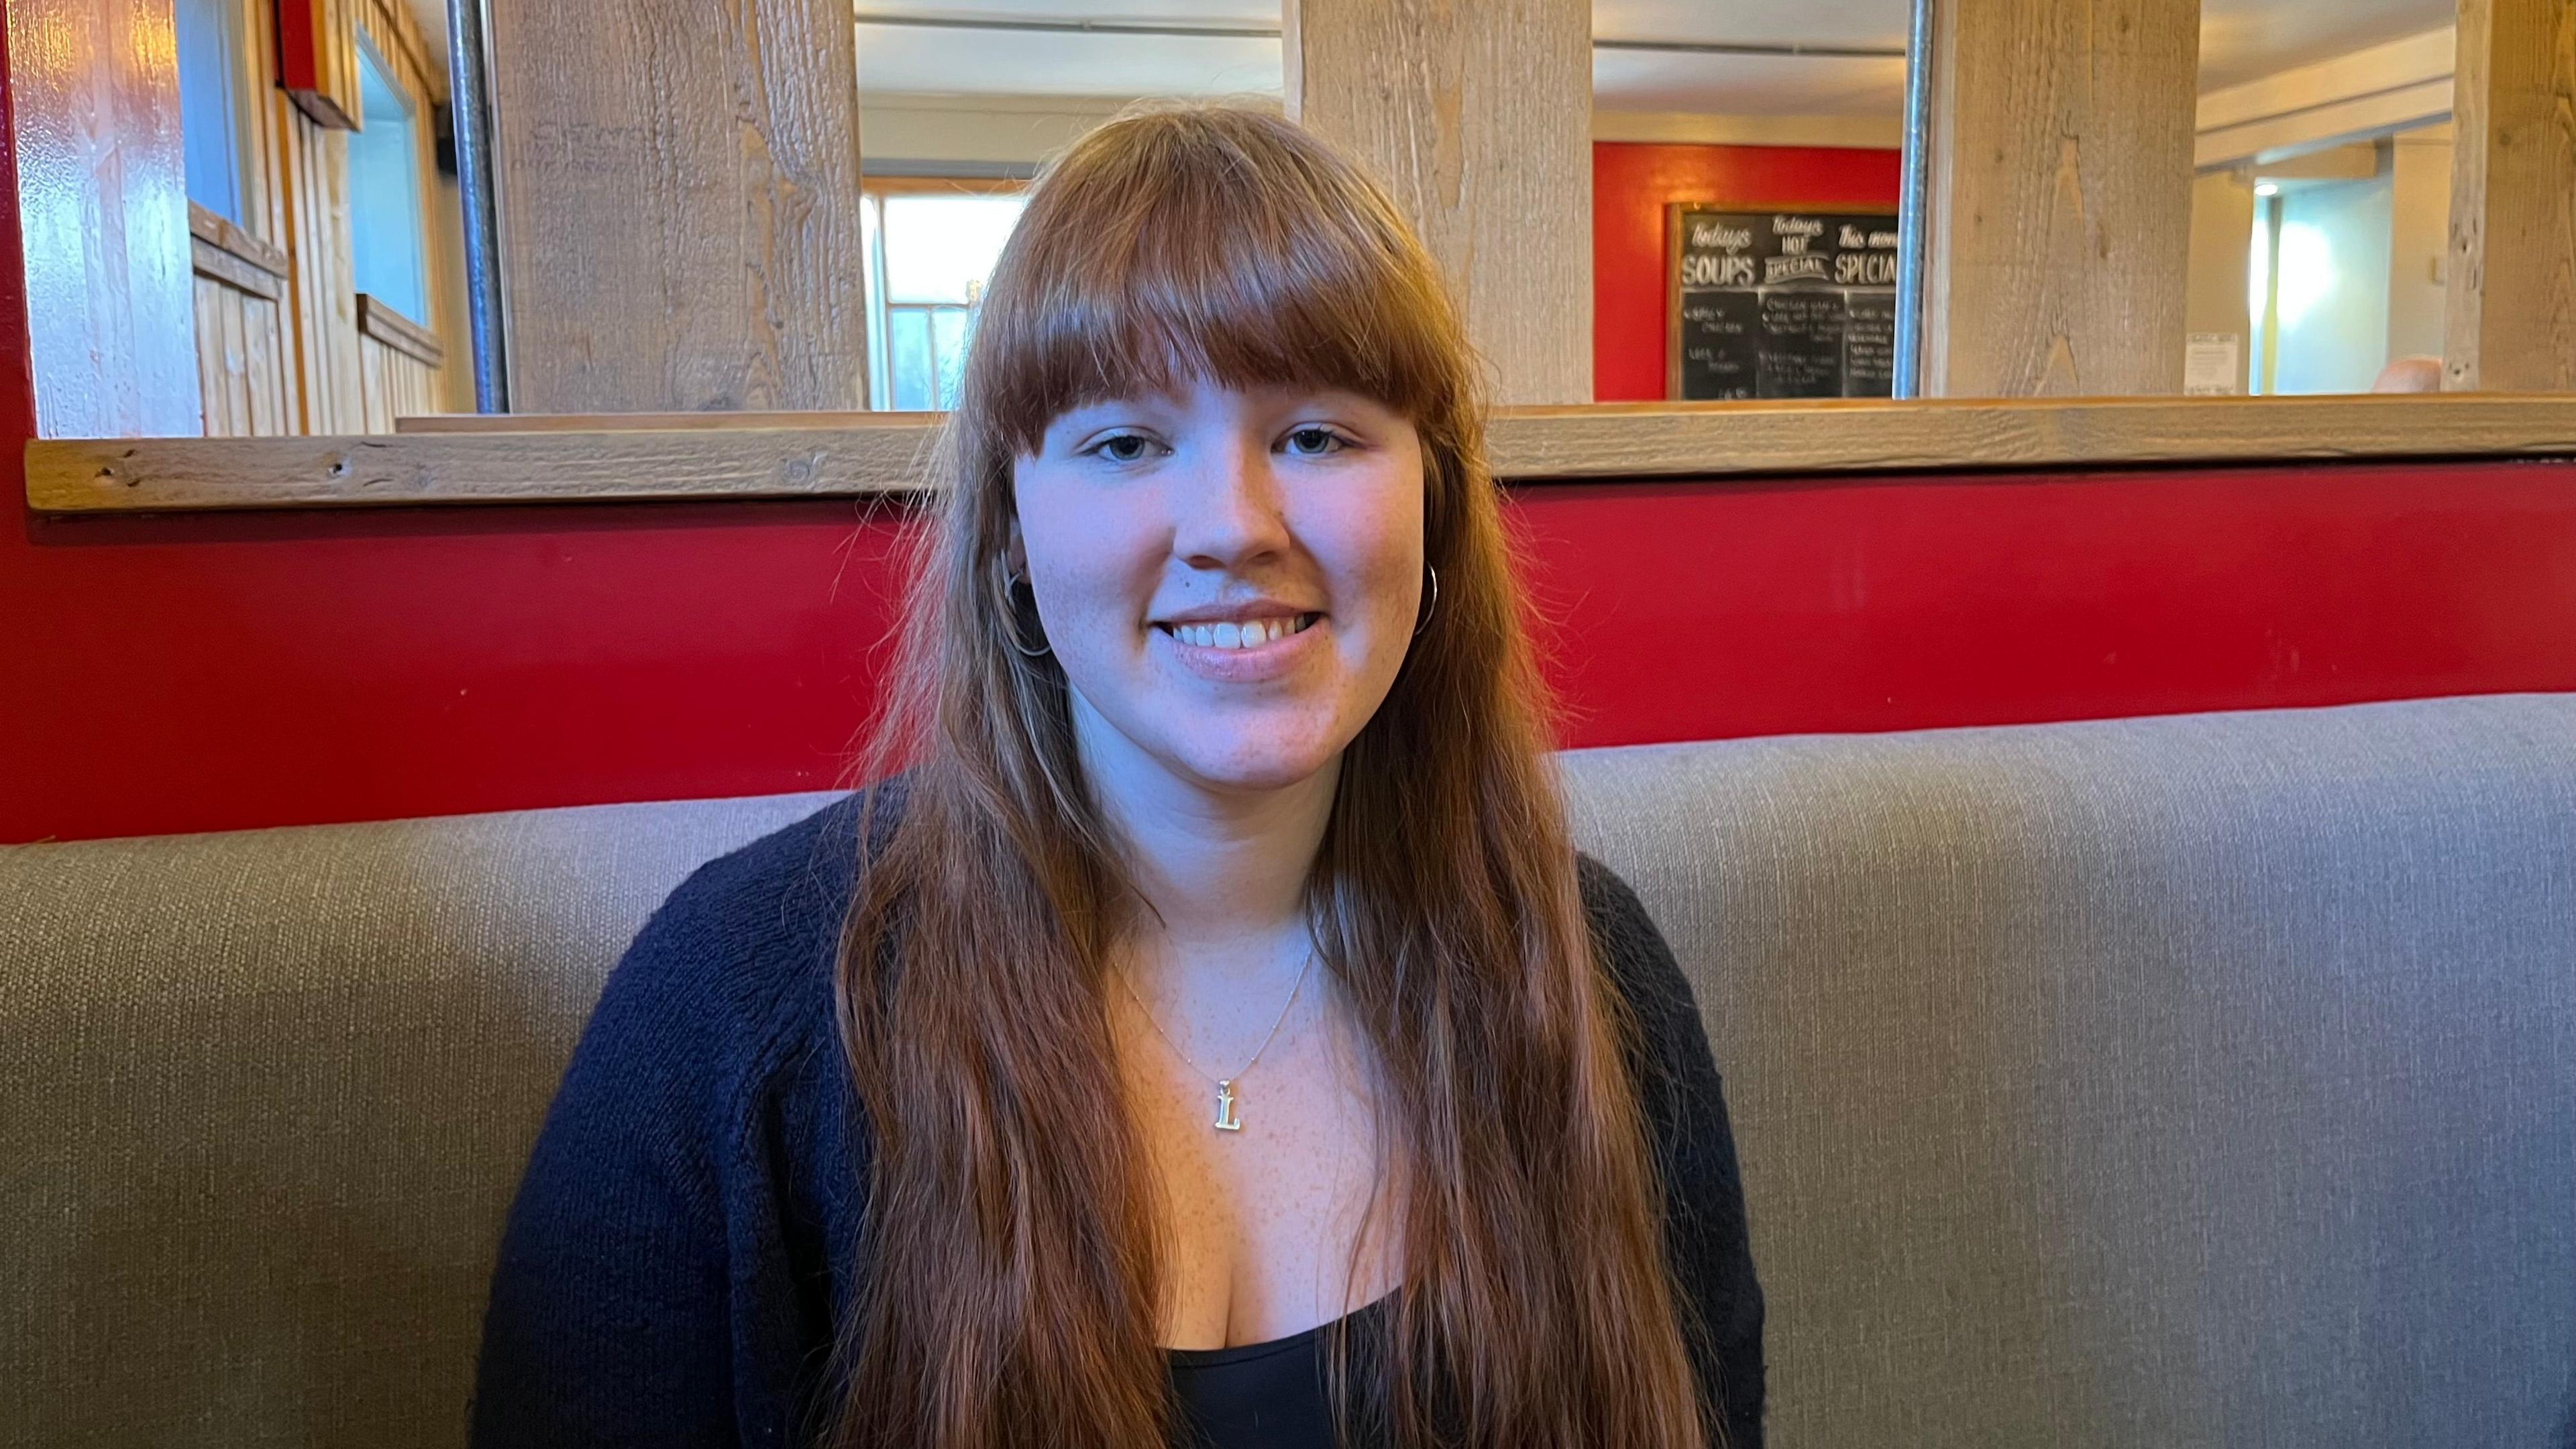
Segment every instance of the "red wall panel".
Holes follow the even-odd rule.
[[[1599,401],[1654,401],[1665,397],[1665,206],[1673,201],[1715,201],[1752,207],[1786,205],[1896,206],[1900,193],[1900,154],[1894,150],[1613,143],[1594,144],[1595,394]]]
[[[892,608],[891,526],[846,504],[567,506],[191,519],[23,520],[0,550],[0,840],[94,836],[829,786],[871,704]],[[1512,505],[1574,744],[2027,721],[2576,685],[2576,464],[2487,464],[1804,482],[1561,486],[1520,491]]]
[[[1540,611],[1553,615],[1553,672],[1575,713],[1569,734],[1587,744],[1820,731],[1861,731],[2343,703],[2461,693],[2576,689],[2576,463],[2441,466],[2351,466],[1759,484],[1571,487],[1524,494],[1517,509]]]

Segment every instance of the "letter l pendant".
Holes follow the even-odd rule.
[[[1217,1086],[1217,1114],[1212,1124],[1217,1131],[1238,1132],[1242,1130],[1242,1125],[1235,1115],[1236,1097],[1230,1081],[1218,1081]]]

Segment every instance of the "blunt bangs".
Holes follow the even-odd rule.
[[[1025,457],[1039,451],[1048,424],[1068,410],[1112,399],[1180,395],[1197,381],[1243,390],[1267,386],[1338,389],[1367,397],[1419,424],[1449,415],[1468,388],[1455,320],[1425,255],[1378,198],[1352,187],[1304,134],[1254,116],[1233,127],[1158,125],[1151,114],[1132,121],[1122,147],[1074,147],[1042,176],[998,268],[977,325],[965,385],[989,437]]]

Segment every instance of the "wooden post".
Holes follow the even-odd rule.
[[[1925,222],[1924,392],[1926,396],[2015,397],[2175,393],[2183,387],[2200,0],[1937,0],[1931,43],[1930,171]]]
[[[2446,325],[2446,387],[2452,390],[2576,391],[2576,5],[2567,0],[2460,0],[2455,85],[2455,142]]]
[[[585,0],[490,0],[493,137],[512,408],[532,412],[850,409],[865,406],[866,338],[854,28],[847,0]]]
[[[1591,153],[1590,5],[1587,0],[1482,0],[1472,7],[1449,0],[1283,0],[1287,114],[1358,157],[1387,188],[1441,266],[1461,305],[1471,339],[1492,368],[1493,401],[1502,404],[1567,404],[1592,402]]]
[[[19,220],[24,245],[27,359],[34,383],[38,437],[190,436],[201,432],[192,260],[171,0],[9,0],[6,11],[6,113],[13,131]]]

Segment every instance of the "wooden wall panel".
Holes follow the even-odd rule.
[[[448,98],[448,77],[433,56],[404,0],[363,0],[357,12],[361,32],[386,60],[393,82],[413,104],[421,122],[415,128],[423,223],[424,315],[411,320],[435,334],[444,351],[435,373],[435,405],[420,412],[471,411],[474,406],[469,325],[466,315],[460,198],[453,179],[437,171],[432,109]]]
[[[1443,269],[1464,310],[1471,339],[1492,368],[1496,402],[1509,404],[1584,404],[1592,401],[1591,14],[1590,0],[1492,0],[1469,7],[1450,0],[1284,0],[1287,114],[1358,156],[1390,190]]]
[[[1929,54],[1933,102],[1927,215],[1923,377],[1927,396],[2020,397],[2173,393],[2182,390],[2200,0],[1942,0]]]
[[[347,183],[346,133],[317,125],[281,93],[276,100],[284,161],[282,169],[291,269],[292,330],[303,404],[298,431],[323,435],[364,430],[364,406]]]
[[[763,0],[745,5],[663,0],[568,6],[551,0],[494,0],[490,7],[497,191],[513,405],[533,412],[861,407],[866,353],[854,29],[847,0]]]
[[[2576,391],[2576,4],[2566,0],[2460,0],[2455,105],[2456,130],[2446,328],[2446,386],[2455,390]]]
[[[280,304],[290,285],[291,261],[286,254],[211,211],[191,205],[199,373],[205,434],[218,437],[271,436],[292,431],[288,366],[291,350]]]
[[[7,71],[24,254],[28,357],[34,380],[39,436],[188,436],[200,431],[194,297],[171,0],[8,0]]]
[[[445,356],[439,342],[428,330],[362,294],[358,307],[364,422],[367,433],[394,432],[397,419],[440,412],[440,369]]]
[[[211,437],[279,436],[293,432],[283,315],[277,299],[242,290],[201,272],[194,286],[204,433]]]

